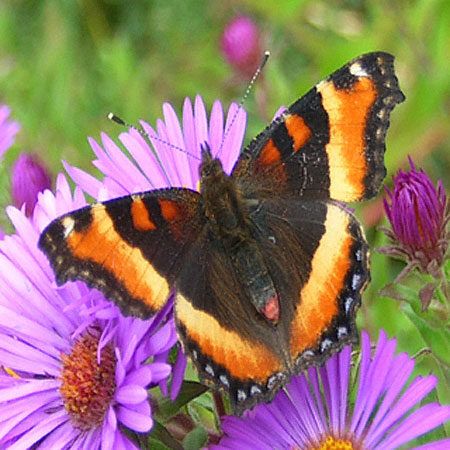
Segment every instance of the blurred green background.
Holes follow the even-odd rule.
[[[273,53],[264,71],[264,81],[257,84],[245,105],[249,113],[248,140],[265,126],[279,106],[290,104],[322,78],[355,56],[368,51],[383,50],[395,55],[398,78],[407,100],[394,110],[387,139],[386,165],[389,172],[387,183],[399,167],[405,167],[408,154],[436,180],[441,177],[448,190],[450,166],[450,2],[443,0],[397,1],[334,1],[250,0],[246,1],[164,0],[125,2],[117,0],[40,1],[2,0],[0,7],[0,101],[12,107],[12,117],[21,123],[22,129],[13,148],[7,155],[0,185],[4,191],[8,189],[8,167],[20,151],[36,151],[54,174],[62,170],[61,158],[96,174],[90,163],[92,154],[86,140],[87,135],[97,138],[102,130],[115,137],[123,130],[106,120],[106,114],[112,110],[133,124],[141,117],[152,123],[160,116],[162,101],[170,101],[179,112],[184,98],[200,93],[210,106],[216,97],[226,104],[243,96],[248,80],[236,76],[221,54],[219,43],[225,24],[238,13],[247,14],[256,21],[263,36],[264,46]],[[372,283],[365,296],[359,322],[376,337],[380,326],[398,337],[401,349],[413,354],[428,345],[426,333],[414,327],[404,312],[404,304],[378,296],[380,288],[395,277],[404,265],[372,251]],[[379,198],[359,208],[358,215],[363,219],[372,247],[386,243],[383,237],[375,228],[382,220],[381,193]],[[419,359],[418,372],[438,371],[441,378],[450,375],[435,365],[433,354]],[[440,389],[441,400],[449,400],[448,391]],[[2,209],[0,225],[5,226],[6,220]],[[262,96],[265,100],[263,109],[257,99]]]

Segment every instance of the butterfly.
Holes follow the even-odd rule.
[[[385,138],[392,109],[404,99],[394,72],[393,56],[381,51],[357,57],[319,83],[269,124],[241,153],[230,175],[224,171],[220,159],[212,156],[208,142],[202,143],[199,191],[177,187],[142,192],[91,205],[63,215],[49,224],[40,237],[39,246],[47,256],[60,284],[73,280],[82,280],[115,302],[125,314],[146,318],[162,309],[171,293],[175,292],[174,309],[178,336],[186,353],[190,356],[203,382],[228,393],[234,410],[238,414],[262,401],[270,401],[291,376],[313,365],[322,364],[328,357],[356,339],[355,314],[361,302],[361,294],[369,280],[368,246],[362,228],[345,203],[364,200],[375,196],[386,174],[384,164]]]

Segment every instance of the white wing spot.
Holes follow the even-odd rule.
[[[367,71],[366,71],[357,61],[350,66],[350,73],[355,76],[362,77],[367,77],[368,75]]]
[[[342,326],[338,328],[338,338],[341,338],[347,335],[348,333],[347,328]]]
[[[252,387],[251,385],[250,391],[250,395],[253,396],[261,393],[261,389],[258,386],[254,385]]]
[[[207,364],[204,369],[209,375],[214,376],[214,370],[211,365]]]
[[[355,300],[351,297],[347,297],[347,299],[345,301],[345,310],[347,315],[349,314],[354,301]]]
[[[75,223],[74,219],[69,216],[63,219],[62,224],[64,228],[64,238],[67,238],[72,231],[73,231]]]
[[[361,275],[357,274],[354,274],[352,280],[352,289],[355,290],[359,288],[361,279]]]
[[[229,383],[228,379],[226,375],[221,374],[219,377],[219,379],[224,386],[229,387]]]
[[[239,389],[237,392],[237,400],[241,402],[246,400],[247,396],[247,395],[244,390]]]
[[[321,350],[322,352],[326,350],[331,347],[332,343],[333,342],[329,339],[326,339],[322,341],[321,346]]]

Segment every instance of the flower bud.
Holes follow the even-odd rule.
[[[51,187],[51,180],[50,175],[46,169],[38,159],[33,155],[23,153],[19,155],[12,168],[11,183],[11,195],[13,203],[16,207],[21,208],[24,203],[27,216],[32,215],[37,198],[38,193],[46,189]]]
[[[260,32],[255,22],[247,16],[239,15],[226,25],[221,40],[221,46],[222,52],[229,63],[237,72],[246,77],[252,77],[259,64],[262,56],[261,43],[261,37]]]
[[[417,169],[410,157],[410,171],[400,170],[394,178],[394,185],[392,190],[386,189],[387,196],[384,200],[384,208],[392,228],[388,235],[394,243],[392,249],[403,255],[407,262],[416,265],[422,272],[436,275],[436,269],[440,268],[443,264],[448,246],[448,237],[445,232],[448,221],[447,200],[442,181],[439,180],[435,186],[427,174],[421,169]]]

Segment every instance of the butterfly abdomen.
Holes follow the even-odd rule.
[[[234,179],[228,176],[223,170],[220,160],[212,158],[206,153],[202,164],[201,175],[201,191],[203,198],[203,211],[211,232],[214,236],[216,242],[220,242],[224,251],[230,259],[235,273],[239,276],[240,281],[244,288],[246,296],[252,303],[258,312],[270,323],[274,324],[278,321],[280,312],[278,295],[268,270],[258,246],[252,237],[251,226],[249,219],[248,202],[244,201]]]

